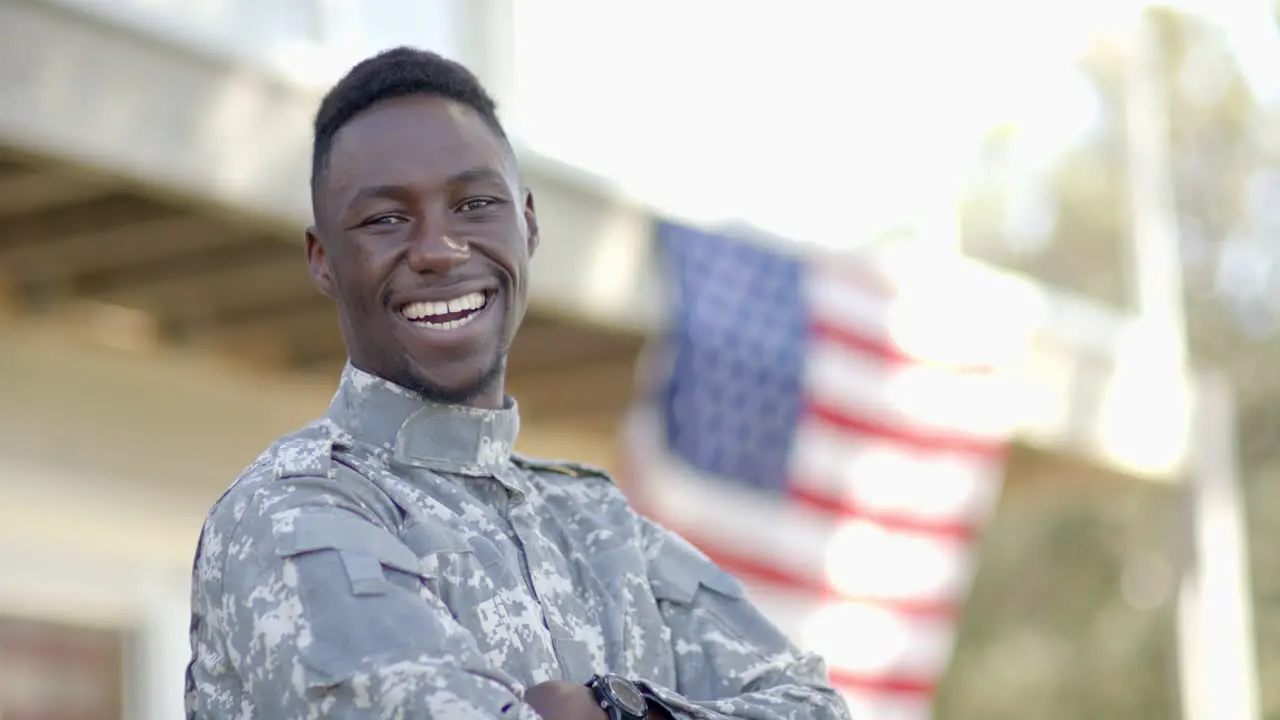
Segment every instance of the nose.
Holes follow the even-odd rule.
[[[451,235],[449,223],[432,217],[411,239],[408,254],[408,261],[411,269],[418,274],[446,274],[467,261],[470,256],[470,249],[468,243]]]

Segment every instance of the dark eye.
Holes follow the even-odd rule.
[[[496,200],[486,197],[479,197],[466,200],[458,206],[458,210],[462,212],[470,212],[480,210],[495,204]]]
[[[400,215],[392,214],[386,214],[373,217],[364,222],[363,225],[368,226],[381,226],[402,224],[408,222],[408,219]]]

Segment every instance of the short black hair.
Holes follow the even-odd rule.
[[[384,51],[357,64],[329,90],[322,100],[315,118],[311,178],[313,197],[327,167],[335,135],[355,116],[381,101],[412,95],[436,96],[457,102],[474,110],[509,148],[510,142],[497,116],[496,105],[477,77],[463,65],[433,52],[404,46]]]

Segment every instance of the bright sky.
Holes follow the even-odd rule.
[[[743,220],[784,237],[844,248],[858,243],[876,229],[903,223],[947,227],[962,164],[980,132],[1000,122],[1019,125],[1031,165],[1043,162],[1092,126],[1098,100],[1068,64],[1093,32],[1139,6],[1136,0],[517,0],[516,102],[507,101],[503,113],[514,134],[535,150],[616,180],[634,196],[665,213],[695,221]],[[406,3],[389,0],[324,0],[333,30],[353,31],[358,42],[345,50],[284,41],[307,37],[304,5],[228,0],[114,0],[115,13],[167,17],[179,6],[192,11],[209,32],[241,41],[240,52],[260,47],[300,78],[324,85],[371,48],[410,42],[457,54],[459,41],[448,36],[463,0],[420,0],[406,17]],[[1271,0],[1168,0],[1172,4],[1214,18],[1226,32],[1259,96],[1280,101],[1280,49]],[[63,0],[96,7],[102,0]],[[170,31],[192,25],[169,20]]]
[[[741,219],[793,239],[846,248],[863,240],[873,229],[900,222],[920,223],[949,211],[960,166],[980,129],[998,122],[1018,122],[1049,153],[1091,127],[1097,102],[1090,89],[1068,66],[1092,32],[1134,5],[1116,0],[793,0],[616,0],[539,0],[518,4],[517,101],[508,107],[517,135],[534,149],[618,180],[630,193],[658,208],[693,221]],[[1181,0],[1178,5],[1212,9],[1239,49],[1242,62],[1260,89],[1280,87],[1280,49],[1267,0]]]

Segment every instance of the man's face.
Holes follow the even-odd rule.
[[[306,232],[311,277],[320,290],[336,301],[352,364],[359,368],[438,401],[497,408],[502,403],[504,359],[527,305],[526,276],[529,258],[538,240],[532,197],[523,190],[509,149],[476,112],[461,104],[432,96],[411,96],[381,102],[353,118],[335,137],[327,170],[316,189],[316,225]]]

